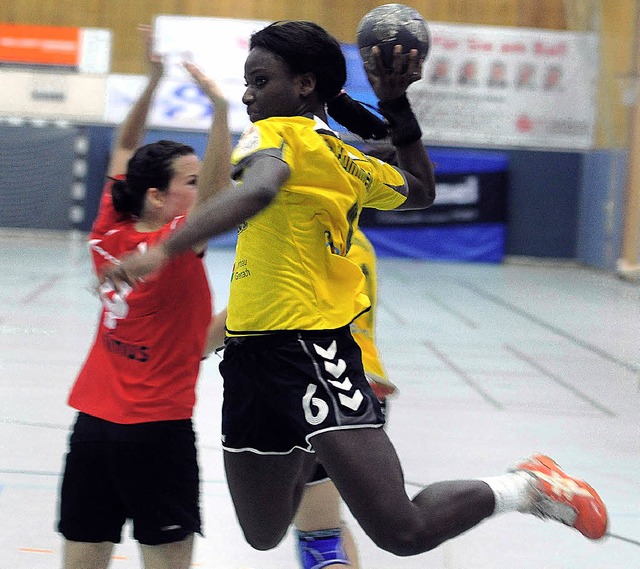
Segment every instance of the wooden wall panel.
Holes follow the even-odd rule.
[[[141,60],[142,54],[135,38],[135,29],[138,23],[150,22],[156,14],[175,14],[272,20],[289,18],[294,19],[310,19],[325,27],[341,41],[351,43],[355,41],[355,30],[360,19],[370,9],[384,2],[377,0],[135,0],[16,0],[0,3],[0,21],[52,25],[64,25],[111,28],[114,35],[112,70],[118,73],[134,73],[142,71]],[[467,23],[564,29],[566,25],[562,0],[415,0],[410,4],[420,11],[428,20]]]
[[[558,0],[518,0],[515,26],[522,27],[549,29],[557,29],[561,30],[567,28],[563,3]]]
[[[602,23],[600,32],[601,44],[601,61],[599,81],[598,122],[597,141],[600,146],[609,147],[624,147],[628,145],[631,119],[631,110],[625,103],[625,90],[632,89],[633,81],[631,77],[634,73],[633,50],[634,39],[640,31],[635,29],[637,0],[617,0],[614,4],[606,0],[601,0]],[[636,86],[636,98],[638,90]]]

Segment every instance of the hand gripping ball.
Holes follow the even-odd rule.
[[[357,29],[357,43],[361,56],[366,68],[373,71],[373,60],[370,55],[372,46],[380,47],[383,63],[388,70],[392,68],[394,46],[398,44],[402,45],[402,53],[407,55],[411,49],[418,49],[418,58],[423,59],[427,56],[430,45],[430,38],[426,22],[417,10],[402,4],[393,3],[379,6],[373,9],[362,18]]]

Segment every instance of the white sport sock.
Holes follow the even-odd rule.
[[[532,500],[534,494],[533,477],[527,473],[523,472],[511,472],[502,475],[480,479],[490,486],[495,496],[495,505],[494,514],[497,514],[516,511],[523,512],[527,512],[531,510]]]

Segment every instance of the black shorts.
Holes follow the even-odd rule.
[[[129,518],[133,524],[133,537],[143,545],[157,545],[180,541],[193,533],[202,533],[199,505],[199,473],[194,431],[191,420],[166,421],[129,425],[116,424],[80,413],[71,434],[60,494],[58,531],[68,540],[95,543],[106,541],[120,543],[122,527]]]
[[[286,454],[297,448],[313,453],[310,438],[324,431],[383,426],[384,420],[379,403],[367,381],[362,367],[361,352],[348,327],[335,330],[287,332],[253,337],[227,338],[224,356],[219,368],[224,380],[224,396],[222,416],[222,441],[224,450],[233,452],[248,451],[265,454]]]
[[[330,478],[323,465],[323,464],[316,460],[316,463],[312,473],[306,485],[312,485],[322,483],[330,480]],[[381,409],[385,418],[385,422],[388,421],[389,403],[385,398],[384,400],[380,400]]]

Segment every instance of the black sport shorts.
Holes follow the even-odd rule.
[[[247,451],[270,454],[287,454],[297,447],[313,453],[310,440],[315,434],[330,430],[383,426],[384,420],[380,405],[366,379],[363,369],[360,349],[351,334],[348,326],[337,330],[284,332],[267,335],[227,339],[220,371],[224,379],[224,397],[222,417],[222,440],[224,449],[232,452]]]
[[[192,533],[202,533],[199,505],[199,473],[194,431],[191,420],[166,421],[129,425],[116,424],[80,413],[71,434],[60,494],[58,529],[67,540],[95,543],[106,541],[120,543],[121,531],[126,520],[132,520],[134,538],[143,545],[156,545],[181,541]]]
[[[323,465],[323,464],[318,461],[317,460],[314,469],[306,485],[312,485],[328,481],[330,478]],[[380,401],[381,408],[386,422],[388,421],[389,406],[389,402],[385,399]]]

